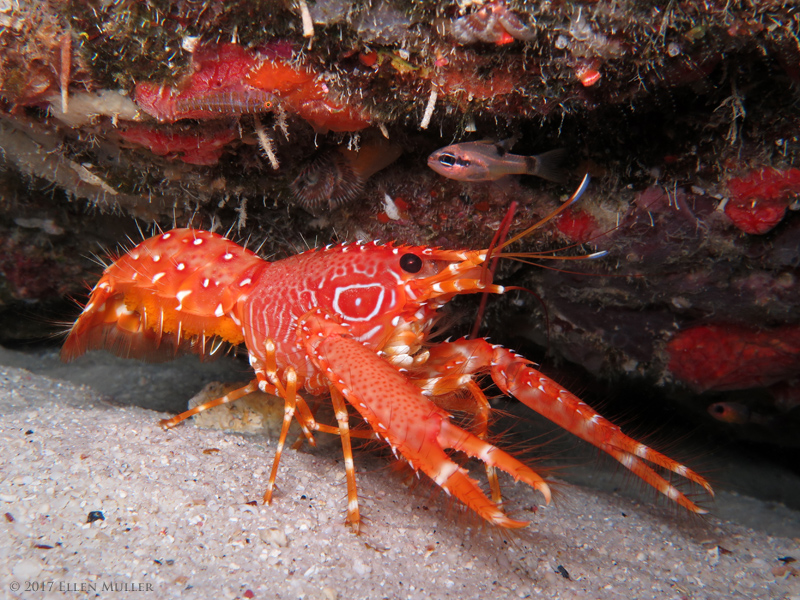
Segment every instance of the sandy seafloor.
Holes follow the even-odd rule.
[[[721,489],[708,517],[692,518],[646,494],[624,494],[556,482],[557,499],[546,508],[532,490],[504,479],[504,490],[518,518],[533,519],[531,527],[512,534],[479,525],[426,485],[409,489],[382,459],[363,453],[356,457],[364,533],[357,537],[344,524],[346,489],[341,451],[333,444],[314,451],[285,451],[275,500],[270,507],[260,503],[273,456],[275,440],[199,429],[190,423],[165,432],[157,424],[164,414],[126,404],[134,397],[150,406],[161,406],[166,396],[179,407],[206,382],[225,375],[242,378],[242,367],[225,361],[204,365],[183,361],[156,368],[95,353],[68,366],[59,365],[53,353],[34,356],[0,350],[0,407],[0,514],[0,598],[305,598],[309,599],[410,598],[701,599],[800,599],[800,515],[777,502],[753,499]],[[800,490],[793,475],[745,466],[741,472],[755,471],[755,486]],[[605,480],[614,469],[603,463],[586,470],[586,480]],[[105,519],[87,523],[90,511],[101,511]]]

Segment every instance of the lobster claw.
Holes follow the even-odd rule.
[[[489,370],[495,384],[506,394],[513,396],[549,420],[607,453],[640,478],[658,491],[692,512],[703,514],[708,511],[699,507],[651,466],[671,471],[700,486],[713,496],[713,489],[704,478],[689,468],[624,434],[620,428],[603,417],[576,396],[533,367],[531,361],[503,347],[489,344],[485,339],[477,338],[440,344],[432,348],[425,369],[430,378],[421,383],[438,394],[437,387],[445,377],[452,378]]]
[[[456,450],[483,461],[487,465],[500,469],[540,491],[548,504],[551,497],[550,490],[545,481],[531,469],[505,452],[450,422],[450,415],[425,396],[406,376],[352,336],[344,326],[316,308],[303,316],[298,324],[298,339],[317,368],[324,372],[334,388],[352,405],[379,436],[387,441],[397,453],[401,453],[412,467],[425,473],[447,493],[452,494],[489,522],[508,528],[525,527],[529,522],[511,519],[503,513],[499,505],[485,495],[476,481],[465,470],[450,459],[445,450]],[[349,495],[349,518],[352,524],[355,494]],[[352,457],[345,455],[345,465],[352,465]]]

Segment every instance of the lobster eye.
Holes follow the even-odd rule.
[[[455,165],[457,161],[456,157],[452,154],[447,153],[439,156],[438,159],[439,163],[447,167],[451,167]]]
[[[408,253],[400,256],[400,265],[403,270],[409,273],[417,273],[421,270],[422,266],[422,259],[418,256],[414,254]]]

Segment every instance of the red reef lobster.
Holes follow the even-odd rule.
[[[125,357],[165,360],[184,353],[213,354],[221,341],[246,345],[255,379],[242,388],[162,422],[168,428],[207,408],[233,401],[258,389],[278,395],[285,400],[285,417],[264,501],[270,501],[289,425],[296,418],[310,443],[316,430],[341,436],[348,484],[348,520],[357,532],[360,520],[350,437],[375,437],[386,441],[397,455],[491,523],[512,529],[528,523],[510,518],[503,512],[496,468],[537,489],[549,503],[551,493],[546,482],[529,467],[485,439],[490,406],[474,377],[488,372],[497,387],[555,423],[605,451],[654,488],[692,512],[704,512],[646,462],[678,474],[713,493],[707,481],[687,467],[633,439],[519,355],[480,338],[431,344],[428,338],[442,306],[459,293],[503,293],[504,288],[487,281],[489,250],[456,250],[374,243],[343,244],[309,251],[271,263],[220,235],[201,230],[175,229],[143,241],[106,268],[64,344],[61,355],[67,361],[93,349],[106,349]],[[446,449],[461,451],[486,463],[492,498],[488,497],[465,469],[451,460]],[[338,427],[317,422],[300,390],[312,395],[330,395]],[[475,413],[477,422],[467,430],[455,424],[445,407],[453,407],[455,398],[459,409]],[[348,403],[369,426],[369,431],[350,429]],[[495,256],[521,257],[530,255],[505,253],[501,250],[526,232],[501,245]],[[575,201],[587,185],[587,178],[571,200]]]

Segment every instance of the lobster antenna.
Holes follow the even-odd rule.
[[[546,216],[523,231],[507,240],[497,247],[496,250],[500,250],[527,236],[532,232],[553,219],[578,201],[587,188],[590,182],[590,175],[586,173],[580,185],[564,203]]]
[[[496,270],[497,261],[500,257],[513,259],[524,263],[538,265],[523,258],[531,258],[561,260],[576,260],[600,258],[607,255],[608,251],[600,251],[588,255],[573,257],[564,257],[556,255],[549,255],[564,249],[533,253],[529,252],[517,253],[504,253],[500,251],[524,237],[553,219],[578,201],[588,187],[591,178],[587,172],[580,184],[573,194],[559,207],[520,233],[507,240],[503,241],[510,227],[516,207],[516,202],[511,204],[488,248],[483,264],[481,279],[490,283]],[[474,339],[477,335],[482,321],[488,299],[488,292],[483,292],[477,316],[470,334],[470,339]]]
[[[518,205],[517,201],[513,201],[509,206],[505,215],[489,246],[482,268],[481,280],[488,285],[492,282],[496,269],[500,255],[492,256],[492,254],[496,248],[501,247],[504,242],[513,219],[514,214]],[[488,300],[489,291],[484,291],[481,296],[481,299],[477,315],[470,333],[469,339],[475,339],[478,335],[479,330],[482,322]]]

